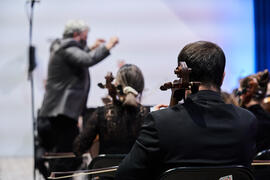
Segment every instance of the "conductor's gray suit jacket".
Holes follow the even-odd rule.
[[[58,39],[53,42],[50,49],[51,53],[48,68],[48,76],[46,86],[46,90],[43,101],[42,106],[39,112],[39,117],[55,117],[59,115],[64,115],[76,120],[81,113],[83,109],[86,105],[86,103],[90,87],[90,77],[88,69],[89,67],[94,65],[101,61],[105,58],[110,54],[108,49],[103,46],[99,47],[92,51],[87,48],[84,49],[78,42],[71,38],[69,39]]]

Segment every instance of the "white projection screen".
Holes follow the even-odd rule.
[[[154,105],[160,103],[169,104],[170,92],[163,92],[159,90],[160,85],[176,78],[173,71],[177,64],[178,53],[185,44],[200,40],[205,40],[215,42],[223,48],[227,60],[225,81],[221,89],[229,92],[237,86],[239,78],[254,72],[254,25],[252,0],[228,0],[224,1],[214,0],[133,0],[41,0],[41,2],[35,5],[34,13],[33,42],[36,47],[37,67],[34,73],[35,110],[40,107],[44,92],[44,82],[46,78],[50,42],[55,38],[61,37],[65,23],[70,19],[82,19],[88,23],[91,29],[88,40],[88,44],[93,43],[96,38],[103,38],[107,40],[112,36],[119,36],[120,44],[112,50],[108,58],[90,69],[91,77],[91,88],[87,104],[89,108],[102,105],[101,97],[105,96],[107,91],[97,88],[97,82],[104,82],[104,76],[108,71],[117,72],[119,61],[135,64],[141,68],[145,78],[145,90],[142,100],[143,105]],[[33,154],[30,83],[27,79],[27,50],[29,39],[29,25],[26,13],[29,9],[23,0],[0,0],[0,32],[2,36],[0,44],[1,59],[0,64],[0,116],[1,120],[0,133],[0,156],[18,156],[29,155]]]

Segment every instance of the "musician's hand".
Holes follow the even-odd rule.
[[[124,60],[118,60],[117,63],[117,65],[119,69],[124,65],[126,64]]]
[[[163,104],[159,104],[153,107],[153,111],[156,111],[161,109],[162,108],[167,108],[169,106],[164,104]]]
[[[80,131],[82,131],[83,127],[83,117],[81,116],[79,116],[77,125]]]
[[[95,49],[101,45],[101,44],[107,42],[103,39],[97,39],[94,44],[90,47],[91,50]]]
[[[118,37],[114,36],[116,37],[111,37],[109,41],[106,45],[106,48],[109,50],[115,46],[115,45],[119,43],[119,41]]]
[[[172,94],[171,95],[169,107],[170,105],[170,107],[175,105],[179,103],[178,102],[182,100],[183,97],[184,99],[185,90],[183,93],[183,90],[180,90],[176,88],[172,88],[171,90]]]

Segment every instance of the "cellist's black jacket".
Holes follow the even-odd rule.
[[[227,104],[222,101],[219,93],[212,91],[204,90],[190,96],[183,105],[180,104],[166,109],[153,112],[148,115],[144,122],[139,136],[130,152],[122,162],[119,167],[116,176],[117,180],[123,180],[136,179],[140,180],[147,179],[155,179],[165,170],[177,166],[193,166],[216,165],[240,165],[249,166],[254,156],[256,149],[256,143],[255,139],[256,131],[256,119],[252,113],[242,108]]]

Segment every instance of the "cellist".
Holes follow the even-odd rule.
[[[144,121],[139,136],[132,149],[122,162],[119,167],[116,174],[116,180],[135,180],[157,179],[161,173],[170,168],[178,166],[198,166],[221,165],[239,165],[250,166],[255,152],[255,143],[256,119],[252,113],[242,108],[229,104],[225,104],[220,95],[220,88],[224,79],[225,56],[221,48],[217,45],[213,43],[205,41],[198,41],[187,45],[182,49],[178,57],[178,69],[185,74],[179,73],[181,78],[179,80],[168,85],[168,87],[177,88],[181,89],[173,89],[170,107],[162,110],[151,112]],[[178,104],[177,101],[182,99],[177,95],[183,95],[185,90],[189,85],[192,93],[185,100],[183,104]],[[193,82],[200,82],[199,86],[192,86]],[[188,75],[191,83],[186,81]],[[187,73],[190,67],[191,73]]]
[[[74,142],[74,152],[78,157],[89,150],[97,134],[98,135],[100,144],[99,151],[100,154],[125,154],[129,152],[137,136],[144,118],[148,114],[148,109],[140,104],[140,100],[144,87],[144,78],[141,70],[136,65],[130,64],[125,64],[118,70],[115,81],[113,83],[114,78],[111,73],[106,76],[106,85],[99,84],[99,86],[108,88],[111,101],[104,106],[98,108],[87,121],[84,129],[77,137]]]

